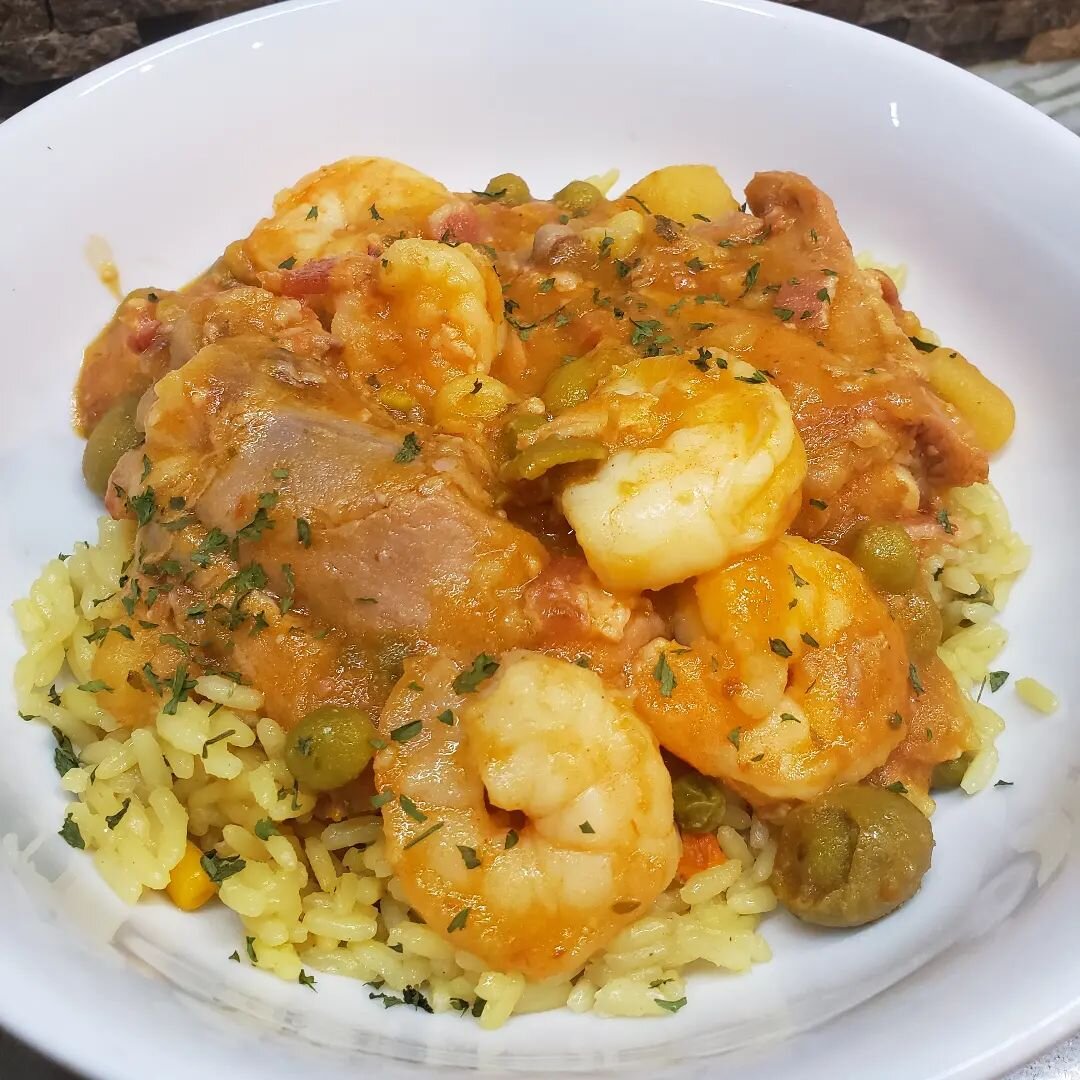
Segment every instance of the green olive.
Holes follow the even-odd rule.
[[[529,446],[508,462],[503,471],[503,478],[508,481],[537,479],[556,466],[591,460],[598,461],[605,460],[609,452],[599,440],[579,437],[552,437]]]
[[[722,823],[726,808],[726,797],[723,787],[716,781],[692,770],[680,776],[673,782],[672,789],[675,821],[685,831],[698,833],[715,832]]]
[[[942,762],[934,767],[931,780],[931,787],[935,790],[953,790],[959,787],[973,759],[973,754],[966,752],[954,759]]]
[[[794,915],[808,922],[831,927],[855,927],[887,915],[914,895],[930,865],[934,843],[930,824],[924,815],[900,793],[868,785],[845,785],[833,789],[790,811],[780,832],[773,881],[779,899]]]
[[[527,433],[545,425],[548,421],[546,416],[532,413],[518,413],[510,418],[503,426],[502,432],[503,448],[509,456],[518,453],[517,439],[521,435]]]
[[[585,215],[599,202],[603,199],[603,194],[593,185],[587,181],[575,180],[569,183],[554,195],[552,201],[563,210],[575,217]]]
[[[886,592],[901,593],[912,588],[918,579],[919,567],[918,550],[906,531],[897,524],[878,523],[864,526],[856,532],[851,550],[851,559],[864,570],[875,587]]]
[[[97,495],[104,496],[107,490],[109,477],[118,461],[123,454],[139,445],[143,440],[143,434],[136,428],[135,413],[139,398],[135,396],[126,396],[117,400],[101,418],[88,437],[82,460],[83,475],[88,488]]]
[[[510,173],[504,173],[493,177],[486,186],[485,192],[491,199],[503,202],[510,206],[517,206],[530,201],[532,197],[527,184],[523,178],[516,174]]]
[[[567,362],[551,374],[541,394],[550,412],[558,412],[585,402],[596,388],[606,372],[606,367],[591,356],[584,356]]]
[[[905,593],[885,596],[885,600],[893,616],[903,631],[912,660],[921,660],[933,655],[941,641],[942,631],[942,620],[939,608],[926,588],[920,587]]]
[[[368,713],[356,708],[328,705],[309,712],[289,734],[285,751],[285,761],[290,771],[299,782],[312,791],[326,791],[340,787],[359,777],[373,757],[374,749],[371,740],[377,737]]]

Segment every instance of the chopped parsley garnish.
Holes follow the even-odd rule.
[[[955,534],[956,530],[956,526],[951,521],[947,509],[941,508],[936,515],[936,519],[944,531],[949,534]]]
[[[629,275],[634,266],[620,259],[616,258],[613,262],[618,277],[623,278]]]
[[[800,636],[802,641],[808,646],[812,648],[819,648],[819,642],[807,632],[803,632]]]
[[[670,1000],[662,999],[654,999],[655,1004],[661,1008],[672,1013],[676,1013],[687,1004],[687,998],[683,997],[682,998]]]
[[[65,818],[61,828],[58,834],[72,847],[82,851],[85,847],[85,842],[77,823],[69,816]]]
[[[706,265],[699,257],[695,256],[686,262],[685,264],[692,272],[696,273],[706,269]]]
[[[227,729],[227,730],[205,741],[201,753],[201,758],[205,760],[207,756],[207,751],[209,747],[228,738],[228,737],[236,734],[236,729]]]
[[[741,732],[741,726],[737,726],[729,732],[727,737],[729,742],[738,750],[740,746]]]
[[[481,861],[478,857],[475,848],[463,845],[457,845],[457,848],[467,869],[475,869],[481,865]]]
[[[427,815],[423,813],[409,797],[405,795],[400,795],[398,799],[399,804],[406,815],[418,823],[424,823],[427,819]]]
[[[573,662],[575,665],[584,669],[590,669],[591,659],[588,655],[582,654],[581,653]]]
[[[638,321],[631,318],[634,329],[631,333],[630,344],[634,346],[645,344],[656,337],[662,329],[662,325],[659,320],[654,319]]]
[[[909,681],[916,695],[921,695],[925,689],[921,681],[918,670],[914,664],[909,664]]]
[[[76,689],[89,693],[113,692],[112,688],[102,680],[98,679],[82,683],[77,685]]]
[[[493,676],[498,670],[500,665],[496,660],[485,653],[481,653],[474,660],[470,668],[459,673],[452,685],[455,692],[460,694],[475,691],[480,683]]]
[[[538,291],[541,293],[545,293],[550,292],[555,285],[555,277],[548,277],[540,282],[538,286]]]
[[[268,818],[262,818],[254,825],[254,834],[261,840],[265,841],[274,835],[280,835],[280,831],[274,822]]]
[[[809,505],[820,510],[826,510],[829,504],[823,500],[816,498],[811,498],[809,501]]]
[[[689,327],[695,334],[699,334],[706,330],[711,330],[717,323],[705,322],[692,322]]]
[[[383,220],[382,216],[379,212],[373,203],[369,208],[369,213],[371,218],[376,221]]]
[[[120,808],[116,813],[106,816],[106,823],[109,830],[114,830],[126,814],[131,804],[131,798],[128,797],[124,799]]]
[[[218,856],[216,849],[212,849],[201,856],[200,863],[207,875],[214,884],[220,884],[225,880],[244,869],[246,861],[238,855],[224,856]]]
[[[79,759],[68,736],[61,732],[59,728],[53,727],[52,732],[58,744],[54,752],[54,764],[58,773],[62,778],[69,771],[80,766]]]
[[[902,795],[908,793],[908,788],[900,781],[898,780],[886,786],[886,790]]]
[[[784,712],[779,715],[782,722],[798,722],[798,718],[792,714],[788,712]]]
[[[589,821],[584,821],[579,826],[579,830],[584,834],[595,834],[595,830]]]
[[[519,838],[518,833],[512,829],[507,833],[504,843],[504,850],[509,850],[516,846]]]
[[[403,850],[408,850],[442,828],[446,822],[439,821],[429,827],[404,845]]]
[[[144,483],[152,471],[152,463],[149,457],[145,453],[142,457],[142,471],[140,479]]]
[[[406,723],[392,730],[390,734],[391,739],[399,743],[403,743],[408,741],[421,732],[423,725],[422,720],[415,720]]]
[[[918,351],[926,353],[934,351],[939,347],[937,345],[921,340],[918,338],[913,336],[908,339]]]
[[[754,262],[747,271],[744,278],[744,288],[741,296],[746,296],[753,287],[757,280],[760,270],[761,262]]]
[[[903,716],[898,712],[893,712],[888,719],[888,726],[895,730],[903,726]]]
[[[196,565],[204,568],[209,565],[212,555],[227,550],[229,544],[229,540],[226,534],[218,528],[214,526],[190,555],[190,561]]]
[[[651,214],[652,212],[643,200],[634,195],[627,194],[623,197],[636,203],[637,203],[646,214]]]
[[[450,709],[446,709],[436,717],[438,721],[448,726],[453,726],[455,722],[455,717],[453,711]]]
[[[305,970],[301,968],[298,978],[298,983],[303,986],[306,986],[314,992],[316,992],[316,980],[314,976],[307,974]]]
[[[290,270],[295,266],[296,262],[295,256],[290,256],[278,264],[278,269]]]
[[[1000,670],[988,672],[988,682],[991,692],[995,692],[1001,688],[1009,678],[1009,672]]]
[[[1013,782],[1008,781],[1000,779],[995,782],[994,787],[1009,787],[1014,786]]]
[[[655,232],[663,239],[667,241],[673,241],[677,239],[678,235],[678,224],[672,219],[664,215],[658,214],[655,217]]]
[[[736,381],[752,384],[762,384],[768,381],[765,373],[759,369],[755,369],[754,373],[750,376],[735,376]]]
[[[614,243],[614,238],[609,235],[605,234],[599,245],[599,254],[600,258],[605,258],[609,250]]]
[[[787,322],[791,320],[795,313],[793,309],[785,307],[773,307],[773,314],[783,322]]]
[[[296,594],[296,578],[291,563],[281,563],[281,575],[285,580],[285,591],[281,594],[281,598],[278,602],[278,606],[283,616],[292,610],[293,600]]]
[[[784,658],[788,658],[792,656],[792,652],[786,642],[779,638],[769,638],[770,649],[777,655]]]
[[[414,432],[410,432],[405,436],[401,447],[394,456],[394,462],[403,464],[411,462],[419,455],[422,445]]]
[[[169,645],[177,649],[185,655],[190,655],[191,644],[176,635],[170,634],[160,634],[160,641],[164,644]]]
[[[161,679],[154,671],[149,661],[142,666],[142,672],[150,685],[154,692],[160,696],[164,691],[164,685]]]
[[[822,288],[816,294],[818,299],[823,302],[829,302],[831,297],[827,288]]]
[[[661,652],[652,673],[653,677],[659,684],[659,691],[662,697],[670,698],[677,685],[677,680],[669,664],[666,653]]]
[[[172,678],[167,685],[171,693],[171,697],[165,704],[162,709],[165,714],[172,715],[176,713],[179,703],[187,700],[190,692],[195,688],[195,680],[188,677],[186,663],[178,666]]]
[[[447,927],[447,932],[452,933],[463,929],[466,925],[468,917],[471,911],[471,907],[465,907],[458,912],[451,920]]]
[[[305,220],[312,220],[317,219],[319,214],[319,210],[317,205],[312,205],[309,210],[306,216]]]
[[[137,523],[140,527],[149,523],[157,510],[155,493],[153,487],[148,487],[138,495],[130,497],[127,501],[128,507],[136,517]]]
[[[788,568],[792,576],[796,587],[801,587],[805,586],[809,583],[798,574],[793,565],[789,564]]]
[[[240,959],[238,951],[234,950],[228,957],[227,959],[240,963]]]
[[[370,802],[373,808],[379,809],[393,798],[393,792],[389,790],[378,793],[370,797]]]

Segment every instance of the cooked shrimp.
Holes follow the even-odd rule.
[[[332,327],[344,343],[346,360],[352,370],[375,376],[387,386],[401,382],[425,397],[459,376],[486,374],[504,342],[506,330],[500,284],[491,266],[471,245],[450,246],[433,240],[406,238],[393,243],[379,263],[370,287],[347,293],[339,299]]]
[[[375,775],[380,792],[388,855],[410,904],[434,930],[499,971],[520,971],[533,980],[572,973],[650,905],[673,878],[680,854],[674,823],[670,779],[653,736],[624,696],[605,687],[596,673],[538,653],[519,651],[506,654],[494,675],[472,692],[465,688],[491,668],[479,657],[470,677],[445,658],[426,658],[408,666],[379,723],[388,745],[376,758]]]
[[[232,246],[227,257],[230,262],[239,261],[258,271],[271,271],[285,264],[292,266],[322,256],[367,250],[369,233],[396,235],[403,226],[410,232],[419,232],[427,215],[452,197],[442,184],[410,167],[387,159],[350,157],[318,169],[274,197],[274,214],[261,220],[246,239]]]
[[[640,360],[614,371],[589,402],[565,412],[543,430],[544,436],[591,435],[606,445],[612,455],[589,476],[571,478],[561,493],[561,504],[592,569],[609,589],[659,589],[721,566],[781,534],[795,515],[806,468],[805,454],[787,401],[763,374],[741,361],[728,361],[720,351],[705,348],[690,361],[684,356],[665,356]]]
[[[704,773],[727,781],[755,805],[809,799],[835,785],[859,780],[883,764],[907,732],[913,682],[903,635],[858,568],[844,556],[797,537],[785,536],[765,549],[698,580],[692,590],[700,633],[686,648],[661,638],[642,649],[632,676],[640,707],[663,746]]]

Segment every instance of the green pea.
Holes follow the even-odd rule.
[[[123,454],[139,445],[143,440],[143,434],[136,428],[135,411],[139,400],[137,396],[126,396],[117,400],[101,418],[88,437],[82,459],[83,476],[89,489],[96,494],[103,497],[106,492],[110,475]]]
[[[500,201],[510,206],[517,206],[532,200],[532,196],[524,179],[517,174],[505,173],[492,178],[486,186],[485,193],[495,200]]]
[[[585,215],[599,202],[603,200],[603,194],[593,185],[586,181],[574,180],[554,194],[552,201],[563,210],[575,217]]]
[[[682,830],[698,833],[714,832],[722,823],[726,808],[726,796],[721,784],[709,777],[692,771],[679,776],[673,783],[672,788],[675,820]]]
[[[973,759],[973,754],[965,752],[955,759],[942,762],[934,767],[931,780],[931,787],[935,790],[953,790],[959,787],[963,778]]]
[[[851,559],[864,570],[876,588],[891,593],[900,593],[911,589],[918,579],[919,569],[918,550],[906,531],[898,525],[885,523],[865,525],[854,536],[851,552]]]
[[[503,469],[503,478],[511,481],[537,479],[556,466],[591,460],[598,461],[605,460],[609,452],[599,440],[575,437],[553,437],[529,446],[510,461]]]
[[[341,787],[360,776],[372,759],[374,751],[371,741],[377,736],[368,713],[357,708],[329,705],[312,710],[288,735],[285,752],[285,762],[293,776],[303,785],[313,791],[326,791]]]

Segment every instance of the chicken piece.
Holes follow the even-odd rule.
[[[751,353],[769,370],[791,403],[809,458],[806,495],[816,501],[797,518],[795,529],[810,536],[835,537],[851,522],[836,523],[822,502],[847,508],[846,519],[854,518],[848,488],[859,488],[863,474],[887,464],[906,464],[911,482],[890,485],[886,505],[864,508],[882,517],[910,514],[910,494],[913,484],[924,493],[985,480],[988,464],[965,421],[933,392],[927,380],[925,361],[910,341],[876,273],[859,269],[830,199],[805,178],[793,173],[759,173],[747,187],[748,205],[766,224],[766,234],[751,256],[759,262],[754,279],[766,287],[775,282],[772,313],[761,316],[752,336]]]
[[[337,627],[354,642],[401,640],[411,651],[425,644],[479,649],[505,637],[520,637],[529,627],[521,608],[501,601],[538,574],[545,559],[540,543],[495,512],[478,474],[481,463],[466,456],[462,440],[396,430],[316,361],[278,348],[262,337],[240,336],[207,346],[190,362],[159,381],[146,415],[146,445],[120,461],[112,481],[127,504],[163,509],[175,499],[216,539],[206,550],[208,555],[230,554],[230,572],[255,566],[255,588],[267,589],[322,625]],[[154,521],[146,521],[139,537],[144,551],[155,542]],[[185,544],[183,530],[165,530],[166,543]],[[221,573],[204,587],[221,591]]]

